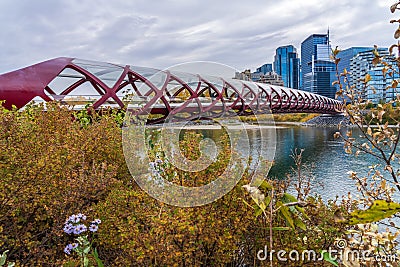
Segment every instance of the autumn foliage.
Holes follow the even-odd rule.
[[[78,263],[77,259],[64,253],[65,245],[74,241],[63,233],[64,221],[72,214],[82,213],[101,219],[102,224],[94,237],[94,244],[105,266],[220,266],[269,265],[269,262],[259,262],[255,254],[269,243],[269,231],[265,216],[255,217],[255,209],[247,203],[252,203],[242,186],[248,182],[246,175],[232,191],[217,201],[207,205],[193,208],[182,208],[166,205],[152,198],[136,185],[126,166],[122,150],[120,114],[112,111],[104,112],[101,116],[94,113],[77,114],[56,104],[48,104],[45,112],[43,106],[30,106],[21,111],[0,109],[0,173],[0,251],[9,250],[8,260],[16,262],[16,266],[57,266]],[[283,226],[287,230],[275,232],[274,249],[299,248],[319,248],[329,246],[340,233],[332,224],[334,212],[339,204],[325,205],[318,198],[312,198],[313,205],[305,208],[309,218],[303,222],[308,230],[290,227],[283,217],[271,217],[275,226]],[[183,137],[181,145],[186,157],[196,157],[199,152],[193,148],[202,139],[197,133],[187,132]],[[226,165],[230,157],[221,157],[220,161],[209,171],[196,176],[196,184],[203,184],[213,180]],[[176,183],[191,184],[190,178],[181,173]],[[283,195],[287,188],[277,183],[277,195]]]

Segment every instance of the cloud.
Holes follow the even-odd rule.
[[[370,1],[360,0],[316,1],[284,0],[280,1],[258,0],[249,2],[235,1],[189,1],[177,0],[148,2],[144,0],[127,1],[121,0],[88,0],[84,1],[72,0],[43,0],[39,1],[23,0],[1,0],[0,5],[2,12],[0,19],[0,56],[1,60],[0,73],[8,71],[58,56],[66,56],[117,63],[148,66],[162,68],[188,61],[205,60],[221,62],[239,69],[254,68],[267,62],[272,62],[275,49],[279,46],[293,44],[299,49],[301,42],[313,33],[324,33],[330,27],[333,44],[342,47],[375,45],[386,46],[393,42],[392,36],[394,27],[388,22],[392,16],[389,11],[389,0]]]

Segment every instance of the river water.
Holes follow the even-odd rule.
[[[302,161],[305,168],[304,174],[308,175],[312,174],[315,181],[313,191],[322,195],[324,199],[330,199],[355,191],[354,183],[349,177],[348,171],[367,170],[373,159],[365,155],[356,156],[345,153],[343,146],[343,142],[333,137],[334,133],[339,130],[335,127],[315,127],[288,126],[276,129],[276,143],[275,164],[271,169],[269,175],[279,179],[285,179],[286,174],[291,173],[291,168],[295,167],[293,159],[291,156],[295,149],[303,149],[302,157]]]
[[[325,200],[334,198],[337,196],[347,195],[350,191],[353,195],[357,194],[355,183],[349,176],[348,171],[354,171],[358,173],[360,177],[367,175],[369,170],[369,166],[377,164],[383,164],[379,159],[367,154],[361,154],[357,156],[345,152],[343,147],[344,143],[342,140],[334,138],[334,133],[338,131],[338,127],[313,127],[291,126],[276,127],[276,144],[275,163],[269,172],[269,176],[279,179],[285,179],[287,173],[291,173],[291,168],[294,167],[294,162],[291,156],[294,149],[304,149],[302,160],[304,164],[311,172],[315,180],[313,192],[320,194]],[[353,136],[360,140],[360,131],[353,128]],[[346,133],[347,129],[342,129],[341,132]],[[380,171],[384,174],[383,167]],[[400,166],[394,165],[398,168]],[[386,175],[385,177],[391,178]]]
[[[353,195],[357,194],[355,183],[349,176],[348,171],[356,171],[360,177],[367,174],[371,165],[375,164],[382,163],[372,156],[365,154],[361,154],[357,156],[345,152],[343,146],[343,141],[334,138],[334,133],[338,131],[337,127],[309,127],[289,125],[281,125],[277,124],[274,130],[269,127],[263,129],[266,136],[271,135],[271,132],[275,131],[276,135],[276,147],[274,159],[274,164],[269,173],[269,178],[280,179],[287,179],[287,174],[293,173],[292,169],[295,165],[292,156],[294,149],[303,149],[302,158],[303,166],[309,171],[303,173],[307,175],[313,175],[313,193],[317,193],[321,195],[324,200],[333,199],[337,196],[347,195],[350,191]],[[256,147],[261,145],[261,137],[255,133],[260,130],[248,128],[248,133],[251,145]],[[219,135],[213,129],[203,130],[200,131],[207,137],[213,136],[214,138]],[[359,136],[361,132],[356,129],[352,129],[354,137]],[[342,129],[341,132],[345,133],[347,129]]]

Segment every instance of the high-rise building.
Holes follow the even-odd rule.
[[[255,82],[257,82],[261,80],[261,77],[265,76],[268,73],[272,72],[272,64],[268,63],[265,64],[257,68],[255,72],[251,73],[251,80]]]
[[[350,65],[352,60],[355,56],[361,52],[369,51],[373,51],[375,47],[351,47],[349,48],[341,51],[337,54],[337,58],[341,58],[338,64],[338,70],[339,74],[344,72],[344,68],[345,69],[349,72],[350,72]],[[353,78],[350,74],[348,77],[350,83],[353,83]],[[344,78],[345,77],[341,77],[341,81],[343,84]],[[384,51],[388,49],[386,49],[379,49],[379,51]]]
[[[349,72],[351,73],[349,81],[361,93],[361,97],[366,100],[370,100],[372,103],[377,104],[381,102],[386,102],[396,99],[396,95],[400,93],[400,86],[393,88],[391,87],[393,79],[399,79],[399,76],[396,72],[392,77],[381,72],[385,65],[381,64],[373,65],[372,61],[375,57],[372,50],[368,50],[360,52],[350,59],[350,63]],[[384,57],[385,61],[395,69],[397,69],[397,65],[393,57],[389,53],[388,49],[378,49],[379,54]],[[367,74],[371,76],[366,88],[363,82]]]
[[[329,32],[326,34],[315,34],[311,35],[301,43],[301,50],[302,86],[303,90],[329,97],[334,98],[336,91],[336,87],[332,85],[336,78],[335,68],[336,69],[334,62],[330,59],[331,51],[329,40]]]
[[[257,73],[261,73],[265,75],[265,74],[273,71],[272,64],[268,63],[266,64],[265,64],[257,68],[256,71]]]
[[[284,86],[287,87],[298,89],[300,88],[300,61],[297,54],[296,48],[292,44],[287,46],[283,46],[276,49],[276,53],[274,59],[274,70],[277,74],[281,76],[284,82]]]

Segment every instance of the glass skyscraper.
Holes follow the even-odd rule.
[[[345,69],[349,72],[351,72],[350,65],[353,58],[358,54],[362,52],[369,51],[373,51],[375,47],[353,47],[343,50],[338,53],[337,58],[341,58],[338,64],[338,69],[339,73],[343,73],[344,69]],[[349,82],[353,84],[353,79],[352,75],[349,75]],[[341,82],[343,82],[344,77],[341,77]],[[388,49],[384,49],[382,50],[386,50]]]
[[[388,75],[384,76],[382,70],[385,66],[381,64],[373,65],[372,61],[375,57],[373,53],[375,47],[352,47],[347,49],[340,51],[337,56],[340,60],[338,67],[339,73],[343,73],[344,69],[345,69],[349,72],[348,79],[349,86],[355,86],[363,99],[368,100],[375,104],[382,102],[387,102],[395,99],[396,95],[399,91],[399,86],[396,88],[391,88],[392,81],[399,78],[399,75],[395,73],[392,78]],[[397,69],[397,65],[393,57],[389,53],[388,48],[378,48],[377,50],[380,55],[384,57],[385,61],[395,69]],[[366,88],[362,82],[367,74],[369,74],[371,78]],[[345,78],[341,77],[341,81],[343,82]]]
[[[306,91],[322,95],[327,97],[334,98],[336,91],[336,87],[332,85],[336,78],[335,70],[336,68],[334,62],[330,59],[331,49],[329,42],[329,33],[325,34],[315,34],[311,35],[301,43],[301,57],[302,79],[303,84],[302,89]]]
[[[274,70],[277,74],[281,76],[284,82],[284,86],[289,88],[300,89],[300,61],[297,55],[296,49],[292,44],[287,46],[277,47],[274,62]]]
[[[266,64],[265,64],[257,68],[256,71],[257,73],[261,73],[265,75],[266,74],[273,71],[272,64],[268,63]]]
[[[351,85],[355,85],[355,88],[360,92],[363,99],[368,100],[375,104],[388,102],[396,99],[397,94],[400,92],[400,85],[395,88],[391,86],[394,79],[399,79],[399,75],[395,72],[392,77],[386,74],[385,76],[382,70],[385,66],[381,63],[376,65],[372,64],[372,61],[375,57],[372,50],[368,50],[360,52],[352,58],[351,57],[349,70],[351,73],[351,80],[350,78]],[[378,49],[379,54],[384,57],[384,59],[389,66],[391,65],[397,71],[397,64],[393,56],[390,55],[387,48]],[[362,82],[367,74],[369,74],[371,78],[366,88]]]

